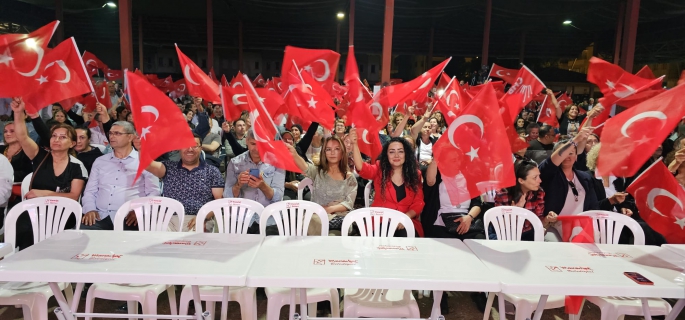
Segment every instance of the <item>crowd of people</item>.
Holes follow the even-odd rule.
[[[79,105],[69,106],[52,105],[36,114],[26,114],[22,99],[5,99],[1,102],[12,111],[3,118],[3,144],[0,148],[0,201],[14,205],[23,199],[17,184],[31,175],[27,199],[45,196],[61,196],[80,201],[84,212],[82,221],[70,221],[67,226],[93,230],[113,230],[114,215],[124,202],[140,197],[163,196],[180,201],[186,208],[182,226],[176,216],[169,228],[186,231],[198,228],[213,229],[212,215],[205,221],[195,221],[198,210],[209,201],[221,198],[243,198],[256,201],[265,206],[282,200],[297,199],[299,182],[308,177],[313,182],[311,190],[305,190],[304,199],[315,202],[325,208],[331,235],[356,230],[341,230],[342,220],[349,211],[364,206],[364,188],[370,181],[375,192],[371,206],[390,208],[403,212],[412,220],[417,237],[472,239],[496,238],[494,230],[484,225],[482,217],[488,209],[498,206],[516,206],[528,209],[538,216],[546,230],[545,241],[561,241],[561,226],[556,217],[597,209],[619,212],[635,219],[644,229],[648,245],[660,245],[666,241],[642,220],[631,195],[625,191],[635,177],[596,176],[595,171],[600,139],[583,121],[597,116],[605,109],[591,99],[584,105],[571,105],[562,112],[552,91],[546,91],[558,111],[559,128],[535,122],[541,103],[533,102],[526,106],[515,120],[515,128],[530,147],[514,153],[516,185],[455,204],[451,200],[433,155],[433,145],[448,128],[443,115],[429,108],[421,115],[417,115],[413,106],[391,114],[389,123],[379,134],[383,149],[378,159],[371,159],[359,151],[357,129],[345,127],[345,120],[337,119],[332,133],[314,122],[306,128],[296,123],[287,128],[280,125],[280,137],[287,145],[301,173],[285,171],[262,161],[249,115],[245,111],[239,119],[225,119],[222,106],[204,102],[201,98],[186,96],[176,101],[194,135],[196,145],[166,154],[149,165],[137,181],[133,183],[139,161],[140,141],[133,124],[132,112],[122,105],[123,95],[115,83],[109,83],[112,108],[98,103],[94,113],[85,112]],[[685,125],[680,125],[644,166],[643,170],[663,155],[667,155],[664,160],[681,184],[685,184]],[[17,222],[17,247],[24,249],[34,243],[29,215],[23,214]],[[126,230],[137,230],[135,215],[130,214],[125,218]],[[313,219],[308,234],[320,234],[322,220]],[[525,223],[522,240],[533,240],[532,225]],[[267,235],[279,233],[271,219],[266,227]],[[632,243],[632,236],[627,229],[621,236],[621,243]],[[251,232],[259,233],[259,221],[255,218],[250,228]],[[484,309],[484,298],[476,293],[473,300]],[[406,230],[400,227],[395,236],[406,236]]]

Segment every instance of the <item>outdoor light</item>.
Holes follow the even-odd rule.
[[[337,18],[339,19],[343,19],[345,16],[346,15],[342,12],[338,12],[337,14]]]
[[[37,44],[35,39],[33,38],[28,38],[25,42],[28,47],[33,49],[37,47]]]
[[[565,20],[563,23],[563,25],[571,25],[572,23],[572,21],[570,20]]]
[[[106,6],[111,8],[115,8],[117,7],[116,3],[110,1],[103,5],[103,9]]]

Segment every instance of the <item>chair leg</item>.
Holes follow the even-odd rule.
[[[216,313],[215,315],[216,306],[215,302],[209,301],[207,301],[205,302],[206,306],[206,312],[207,310],[210,314],[210,318],[208,319],[216,319]]]
[[[30,306],[28,305],[21,305],[23,316],[24,320],[32,320],[31,310],[32,312],[32,310]]]
[[[170,285],[167,289],[168,298],[169,298],[170,309],[171,315],[178,315],[178,309],[176,299],[176,294],[175,289],[177,288],[173,285]]]
[[[157,313],[157,301],[156,296],[154,299],[150,297],[146,297],[144,301],[141,301],[141,302],[143,309],[143,313],[145,314],[152,315],[156,315]],[[145,319],[148,320],[157,320],[155,319]]]
[[[250,290],[242,290],[240,299],[239,303],[241,315],[241,320],[257,320],[257,310],[256,291]]]
[[[283,305],[277,303],[272,299],[268,299],[267,302],[266,320],[278,320],[280,317],[280,312]]]
[[[74,289],[73,291],[72,284],[68,282],[64,290],[63,289],[64,293],[67,303],[70,305],[72,305],[73,299]],[[75,309],[74,312],[76,312]]]
[[[182,289],[180,298],[178,315],[188,315],[188,312],[190,301],[192,301],[192,294],[190,294],[190,290],[186,290],[185,286],[183,291]]]
[[[517,304],[519,305],[515,305],[516,310],[515,311],[515,320],[524,320],[532,318],[532,316],[531,316],[535,310],[532,305],[528,304]],[[500,312],[505,312],[504,310]]]
[[[488,297],[485,309],[484,316],[483,320],[489,320],[491,309],[494,302],[495,293],[490,292],[489,294],[488,292]]]
[[[127,301],[127,305],[128,313],[133,315],[138,314],[138,302],[136,301]],[[129,320],[138,320],[138,318],[129,318]]]
[[[340,316],[340,301],[339,294],[337,290],[338,289],[333,288],[332,290],[331,288],[331,301],[330,299],[331,307],[331,317],[334,318],[339,318]]]
[[[308,303],[307,306],[308,316],[311,317],[316,317],[317,313],[317,303]],[[302,299],[302,297],[299,298]]]
[[[87,292],[85,306],[85,312],[87,313],[91,313],[93,312],[95,299],[94,294],[94,287],[96,286],[91,285]],[[91,320],[91,318],[89,317],[85,317],[85,320]],[[77,310],[73,310],[74,312]]]
[[[31,320],[48,320],[48,308],[47,304],[49,302],[43,297],[34,300],[34,303],[32,307],[31,305]]]

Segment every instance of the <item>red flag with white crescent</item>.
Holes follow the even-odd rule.
[[[104,77],[109,81],[113,81],[118,80],[123,78],[123,71],[121,70],[106,69],[104,73]]]
[[[187,89],[191,96],[200,97],[207,101],[214,103],[220,103],[221,99],[219,95],[219,86],[207,75],[189,58],[176,46],[177,53],[183,72],[186,83]]]
[[[105,64],[93,54],[90,52],[85,51],[82,56],[85,65],[89,75],[92,76],[100,72],[98,70],[106,70],[110,68]]]
[[[510,84],[514,84],[516,82],[517,76],[520,70],[521,69],[507,69],[493,63],[490,72],[489,77],[499,78]]]
[[[290,46],[286,46],[282,66],[281,75],[284,82],[283,90],[290,85],[285,75],[292,70],[293,61],[301,69],[308,73],[327,91],[332,95],[332,84],[336,76],[338,69],[340,54],[334,51],[326,49],[309,49]]]
[[[538,117],[537,122],[549,125],[553,127],[558,128],[559,124],[556,114],[556,109],[548,95],[547,94],[544,100],[543,100],[541,108]]]
[[[156,88],[145,78],[127,71],[126,78],[133,116],[135,120],[134,124],[137,132],[140,137],[141,148],[139,156],[139,164],[134,183],[152,161],[167,152],[193,147],[197,145],[186,119],[172,100]]]

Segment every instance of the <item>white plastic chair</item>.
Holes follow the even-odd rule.
[[[73,214],[78,222],[82,219],[82,208],[78,202],[64,197],[41,197],[24,201],[14,206],[6,216],[5,241],[14,248],[16,241],[16,229],[17,219],[24,211],[28,212],[33,228],[34,244],[42,241],[64,230],[68,218]],[[48,320],[48,299],[54,294],[47,283],[29,282],[1,282],[0,287],[0,305],[21,305],[24,319],[41,320]],[[64,291],[68,303],[72,305],[73,291],[70,283],[59,283],[59,288]],[[76,223],[77,231],[81,223]]]
[[[236,234],[246,234],[254,214],[260,216],[264,208],[260,203],[252,200],[236,198],[226,198],[214,200],[201,207],[196,218],[197,221],[204,221],[209,213],[213,211],[219,233]],[[229,287],[229,301],[235,301],[239,303],[241,316],[242,320],[257,320],[257,312],[256,288],[246,287]],[[223,295],[223,287],[217,286],[199,286],[201,300],[206,302],[207,309],[214,316],[215,302],[221,302]],[[181,293],[179,315],[188,315],[188,307],[193,298],[191,286],[185,285]],[[196,228],[196,232],[200,233],[203,232],[203,228]]]
[[[310,178],[306,178],[299,182],[298,187],[298,200],[304,200],[303,197],[304,189],[309,186],[310,192],[313,190],[313,182]]]
[[[100,151],[104,153],[106,149],[106,146],[99,144],[90,144],[90,146],[96,148],[100,149]]]
[[[265,207],[260,218],[260,233],[266,235],[266,225],[269,217],[273,217],[276,222],[280,236],[307,236],[307,231],[313,215],[317,215],[321,221],[321,236],[328,236],[328,216],[324,208],[317,204],[309,201],[290,200],[277,202]],[[317,310],[317,302],[326,301],[330,301],[331,305],[331,316],[334,318],[340,318],[339,301],[339,297],[337,288],[310,288],[306,290],[308,306],[307,308],[309,317],[315,317]],[[291,290],[287,288],[275,287],[271,288],[267,287],[265,291],[268,300],[267,305],[266,320],[278,320],[280,316],[280,311],[283,306],[290,304],[290,294]],[[296,305],[300,303],[300,290],[296,290],[295,301]]]
[[[645,245],[645,237],[644,232],[640,225],[632,218],[619,213],[595,210],[597,211],[589,211],[578,214],[580,216],[589,216],[593,218],[593,222],[595,243],[612,244],[618,244],[620,234],[624,227],[628,227],[632,233],[634,238],[634,245]],[[610,320],[621,319],[626,315],[639,316],[643,316],[643,308],[641,298],[623,297],[588,297],[584,298],[599,307],[601,311],[601,320]],[[651,315],[666,315],[670,313],[672,308],[668,302],[660,298],[649,298],[648,301]]]
[[[120,301],[127,301],[127,305],[129,314],[138,314],[138,303],[140,303],[144,314],[157,314],[157,302],[159,294],[166,290],[168,294],[171,314],[178,315],[174,285],[127,284],[97,283],[91,285],[87,291],[85,313],[93,313],[95,298]],[[183,205],[179,202],[173,199],[162,197],[143,197],[128,201],[121,206],[115,215],[113,223],[115,231],[123,231],[124,220],[130,211],[134,211],[137,219],[139,231],[167,231],[170,220],[174,213],[178,215],[179,223],[182,227],[185,213]],[[90,320],[90,316],[84,319]]]
[[[346,289],[344,297],[344,317],[349,318],[358,318],[362,317],[377,318],[420,318],[419,307],[410,290],[364,289]],[[347,214],[343,221],[342,230],[349,230],[352,223],[356,223],[362,237],[393,237],[400,223],[404,227],[407,233],[407,237],[411,238],[415,237],[415,229],[411,219],[405,213],[386,208],[374,207],[354,210]],[[347,236],[347,232],[343,232],[342,236]]]
[[[365,187],[364,191],[364,195],[365,207],[368,208],[370,207],[371,203],[371,193],[373,186],[373,181],[368,181]]]
[[[3,207],[2,217],[0,217],[1,220],[2,218],[3,224],[1,228],[0,226],[0,236],[4,234],[5,226],[4,221],[6,216],[7,216],[9,204],[9,198],[8,201],[1,205],[0,206]],[[10,183],[14,181],[14,176],[11,177]],[[10,199],[11,197],[11,192],[10,194]]]
[[[544,241],[544,229],[540,218],[532,212],[523,208],[510,206],[500,206],[489,209],[484,215],[484,222],[486,233],[486,239],[489,239],[487,232],[491,223],[495,230],[498,240],[509,241],[520,241],[525,220],[530,222],[534,231],[534,241]],[[498,293],[501,319],[503,319],[504,313],[504,301],[514,304],[516,309],[515,320],[524,320],[531,317],[531,314],[536,310],[540,297],[539,295],[508,294]],[[563,307],[565,304],[565,296],[559,295],[549,295],[545,305],[545,309],[551,309]],[[494,300],[495,294],[489,293],[485,312],[483,320],[489,319],[490,310]],[[568,315],[572,318],[575,315]]]
[[[29,173],[22,181],[21,186],[21,194],[22,200],[25,200],[25,196],[29,191],[30,184],[33,173]]]

